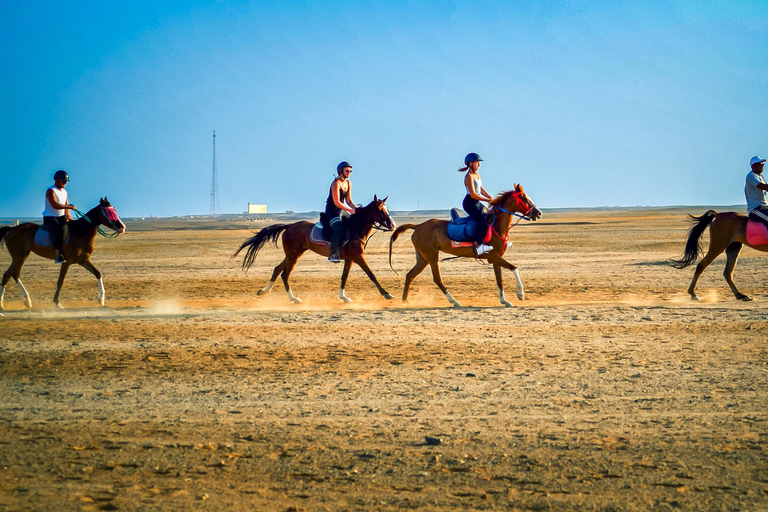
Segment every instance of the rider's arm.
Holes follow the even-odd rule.
[[[756,186],[759,189],[764,191],[768,191],[768,184],[761,183],[757,183]]]
[[[483,200],[490,202],[492,199],[489,193],[482,187],[481,188],[481,193],[485,195],[485,197]]]
[[[52,189],[48,189],[46,192],[46,197],[49,202],[53,207],[55,209],[64,210],[71,210],[75,209],[75,205],[69,205],[67,200],[64,204],[58,203]],[[65,214],[68,218],[70,212],[66,211]]]
[[[350,208],[348,211],[350,211],[350,213],[355,213],[356,209],[354,202],[352,201],[351,194],[351,186],[352,188],[351,182],[348,182],[348,188],[347,192],[346,201]]]
[[[339,191],[341,184],[339,180],[333,182],[331,190],[332,198],[336,206],[342,210],[347,211],[354,214],[354,209],[350,209],[349,207],[342,203],[340,199],[340,195]]]

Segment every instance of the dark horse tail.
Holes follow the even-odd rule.
[[[248,247],[243,262],[242,267],[245,271],[251,267],[257,254],[262,247],[270,240],[277,245],[277,237],[290,225],[288,224],[276,224],[262,229],[252,237],[245,240],[242,244],[232,256],[232,258],[236,257],[244,248]]]
[[[684,255],[681,259],[668,261],[674,268],[681,269],[685,268],[695,263],[702,251],[700,244],[700,237],[706,229],[713,221],[718,213],[714,210],[710,210],[698,217],[689,215],[691,222],[695,223],[693,227],[689,230],[689,233],[685,248]]]
[[[392,263],[392,250],[393,244],[401,234],[409,229],[413,229],[417,226],[414,224],[404,224],[396,228],[390,238],[389,249],[389,260],[390,268],[398,275],[400,274],[393,268]]]
[[[8,233],[12,227],[6,226],[0,228],[0,242],[2,242],[5,237]]]

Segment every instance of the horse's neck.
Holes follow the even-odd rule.
[[[98,226],[101,222],[95,222],[96,214],[93,210],[88,212],[82,217],[69,223],[70,232],[78,235],[95,236]]]
[[[351,218],[352,223],[350,231],[353,235],[357,236],[364,241],[370,233],[373,225],[373,221],[369,219],[370,215],[366,208],[361,208],[356,211],[356,215]]]
[[[496,228],[498,233],[501,234],[506,233],[510,229],[512,222],[512,214],[503,211],[497,208],[496,211],[496,218],[494,227]],[[504,207],[505,210],[510,211],[514,211],[510,208]]]

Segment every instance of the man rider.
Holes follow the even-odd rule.
[[[750,219],[761,222],[768,226],[768,201],[765,194],[768,190],[768,185],[762,175],[766,160],[754,155],[750,162],[751,170],[746,177],[745,193],[749,215]]]
[[[57,170],[54,174],[54,184],[47,189],[45,195],[45,208],[43,214],[43,224],[50,234],[52,244],[56,251],[56,255],[54,261],[57,263],[63,263],[65,259],[62,253],[62,247],[65,236],[66,224],[71,218],[68,210],[76,210],[75,206],[68,203],[68,194],[64,187],[69,181],[69,177],[67,172],[63,170]]]

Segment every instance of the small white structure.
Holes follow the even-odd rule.
[[[252,214],[267,213],[267,205],[263,204],[256,204],[248,203],[248,208],[247,212],[248,214]]]

